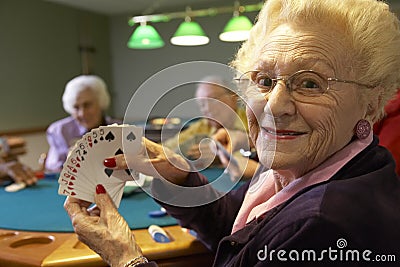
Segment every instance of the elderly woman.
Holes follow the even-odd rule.
[[[268,0],[263,8],[247,42],[243,44],[233,65],[246,74],[240,78],[248,102],[247,111],[250,133],[257,150],[260,162],[264,167],[259,168],[254,181],[209,204],[187,208],[163,204],[170,214],[178,219],[182,226],[194,229],[202,241],[216,253],[214,266],[350,266],[367,266],[378,265],[382,255],[392,259],[383,266],[398,266],[400,231],[400,182],[395,170],[393,158],[385,148],[379,146],[371,131],[371,125],[381,117],[385,103],[393,96],[400,82],[400,33],[398,20],[385,3],[373,0]],[[100,254],[112,266],[149,266],[125,223],[113,206],[103,187],[99,184],[96,199],[98,216],[84,209],[90,204],[70,197],[65,204],[79,238]],[[156,191],[169,189],[166,181],[187,186],[197,186],[208,183],[199,173],[184,172],[184,162],[172,157],[170,168],[161,159],[166,155],[155,152],[156,148],[145,140],[145,144],[155,168],[164,179],[155,179],[152,187]],[[146,171],[144,156],[136,156],[134,160],[127,156],[127,161],[141,171]],[[105,160],[108,166],[124,167],[123,156]],[[209,186],[202,196],[209,196],[215,193]],[[154,170],[149,166],[148,173]]]
[[[80,139],[85,133],[98,126],[111,124],[119,121],[106,116],[105,112],[109,106],[110,102],[110,97],[105,83],[100,77],[93,75],[82,75],[72,79],[67,84],[62,99],[64,110],[72,116],[68,117],[55,122],[50,125],[47,130],[47,138],[49,145],[49,149],[45,163],[45,169],[52,171],[57,171],[61,170],[63,164],[66,159],[70,147],[74,145],[76,140]]]

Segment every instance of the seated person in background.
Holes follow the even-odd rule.
[[[45,163],[46,170],[53,171],[60,171],[65,160],[66,160],[70,147],[87,132],[102,125],[106,125],[114,123],[120,123],[120,121],[111,118],[105,115],[105,112],[109,106],[110,102],[110,97],[105,83],[100,77],[93,75],[82,75],[72,79],[67,84],[62,99],[64,110],[72,116],[68,117],[55,122],[50,125],[47,130],[47,140],[49,144],[49,149]]]
[[[23,183],[26,185],[34,185],[37,180],[35,174],[31,168],[19,162],[18,157],[19,156],[26,153],[25,145],[25,141],[23,138],[11,136],[6,137],[0,137],[0,185],[4,183],[8,183],[12,181],[16,183]]]
[[[202,152],[207,151],[208,146],[207,142],[201,149],[198,145],[203,138],[211,137],[218,129],[223,128],[241,131],[247,134],[247,122],[245,109],[239,106],[239,99],[235,92],[231,91],[232,84],[224,80],[218,76],[207,76],[199,83],[195,94],[195,98],[198,104],[201,114],[200,119],[190,124],[187,128],[168,140],[162,141],[163,145],[171,149],[180,153],[190,159],[198,159],[200,156],[200,148]]]
[[[127,168],[126,160],[130,169],[155,177],[152,182],[152,194],[171,216],[176,217],[181,226],[196,231],[198,239],[215,253],[214,266],[388,266],[399,267],[400,181],[395,172],[395,164],[389,151],[378,143],[372,132],[372,125],[383,116],[385,105],[395,94],[400,85],[400,20],[382,0],[267,0],[264,5],[247,41],[243,43],[233,63],[233,67],[246,74],[240,78],[246,101],[250,136],[257,150],[260,167],[252,180],[223,196],[209,185],[203,174],[191,170],[186,162],[178,155],[167,155],[169,151],[145,140],[143,153],[120,155],[105,160],[106,167]],[[71,197],[66,198],[65,206],[79,239],[98,253],[111,266],[155,266],[156,262],[148,263],[128,226],[116,209],[102,185],[97,185],[96,208],[88,202]],[[395,260],[380,262],[380,255],[391,255]]]
[[[400,90],[398,90],[396,97],[388,103],[385,107],[385,117],[374,125],[374,132],[379,138],[379,144],[387,148],[392,154],[396,163],[396,171],[399,176],[400,174]]]

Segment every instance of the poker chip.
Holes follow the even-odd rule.
[[[151,236],[155,242],[162,243],[167,243],[171,242],[171,238],[169,236],[160,226],[156,225],[150,225],[148,229],[148,231]]]
[[[166,216],[167,214],[166,210],[163,208],[159,209],[161,210],[155,210],[148,212],[148,216],[153,218],[162,217]]]

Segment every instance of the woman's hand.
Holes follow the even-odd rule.
[[[128,225],[122,216],[118,212],[114,204],[102,185],[97,185],[95,198],[96,206],[89,208],[92,203],[70,197],[65,200],[64,207],[70,217],[73,226],[79,240],[87,245],[98,254],[112,267],[122,266],[134,258],[142,255],[141,249],[137,244],[133,235]]]
[[[24,165],[17,161],[11,161],[9,162],[5,162],[0,164],[0,172],[8,176],[12,179],[17,183],[24,183],[29,186],[33,185],[37,182],[37,178],[35,176],[34,172],[28,166]]]
[[[109,168],[116,169],[132,169],[141,173],[157,178],[163,178],[175,184],[183,184],[185,181],[187,176],[190,171],[190,165],[186,160],[166,147],[151,141],[143,137],[142,142],[142,148],[138,154],[134,155],[129,154],[129,151],[125,151],[124,155],[118,155],[104,160],[104,165]]]

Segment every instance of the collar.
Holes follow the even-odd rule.
[[[253,179],[246,194],[243,202],[233,226],[232,233],[236,232],[245,226],[249,222],[261,216],[270,210],[286,201],[301,190],[309,186],[329,180],[337,172],[348,162],[363,150],[370,144],[372,144],[373,136],[372,131],[367,138],[362,140],[356,139],[330,157],[316,168],[307,173],[301,177],[297,178],[279,192],[275,193],[275,183],[273,175],[273,170],[269,169]]]

